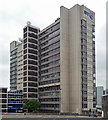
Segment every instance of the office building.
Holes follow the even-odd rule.
[[[102,95],[104,94],[104,90],[103,86],[97,86],[96,89],[96,97],[97,105],[96,103],[97,106],[102,108]]]
[[[37,90],[38,92],[37,86],[38,88],[37,84],[38,86],[38,38],[39,28],[33,27],[35,26],[30,25],[29,21],[27,24],[28,25],[24,27],[23,32],[23,96],[24,100],[26,98],[38,98],[38,94]]]
[[[70,9],[68,9],[62,6],[60,9],[60,19],[57,19],[54,23],[47,27],[39,33],[39,76],[39,99],[41,103],[40,111],[44,112],[51,112],[72,113],[77,113],[81,114],[83,110],[83,112],[85,112],[96,107],[96,89],[95,84],[96,86],[95,69],[95,17],[94,12],[83,6],[76,5]]]
[[[11,41],[10,48],[10,90],[13,91],[18,91],[16,90],[21,91],[22,91],[23,87],[23,55],[22,42],[18,41],[20,42],[14,41],[12,43]]]
[[[91,108],[93,110],[96,106],[96,83],[95,60],[95,13],[83,5],[81,6],[77,4],[73,7],[69,9],[65,8],[66,7],[61,6],[60,11],[60,17],[53,23],[44,29],[40,31],[39,28],[33,26],[29,23],[24,27],[23,32],[24,35],[22,45],[23,47],[21,51],[23,51],[23,78],[23,87],[22,85],[23,95],[24,99],[29,98],[34,98],[39,100],[40,104],[40,112],[55,113],[76,113],[80,114],[88,112]]]
[[[102,97],[102,108],[104,112],[104,117],[107,118],[108,118],[108,94],[104,95]]]
[[[7,97],[8,101],[8,112],[23,112],[23,96],[22,92],[13,91],[15,92],[12,91],[8,91],[8,99]]]
[[[1,113],[6,113],[8,110],[8,102],[7,95],[8,97],[7,92],[7,88],[0,88],[0,113],[3,114]]]

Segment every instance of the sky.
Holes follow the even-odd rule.
[[[19,40],[19,38],[23,38],[23,27],[26,25],[27,21],[30,21],[32,25],[33,25],[40,28],[41,30],[46,27],[52,23],[59,17],[60,17],[60,6],[64,6],[68,8],[70,8],[74,6],[75,4],[84,5],[95,12],[95,31],[96,51],[96,85],[99,86],[104,86],[104,90],[106,87],[106,4],[107,0],[0,0],[0,87],[9,87],[9,76],[10,76],[9,72],[10,65],[9,67],[10,46],[10,42],[12,42],[14,40]]]

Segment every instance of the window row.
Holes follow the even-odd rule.
[[[51,79],[53,80],[44,81],[40,81],[39,84],[40,85],[44,85],[56,83],[60,82],[60,79]]]
[[[57,48],[56,48],[45,53],[40,55],[40,58],[53,54],[57,52],[60,52],[60,47],[59,47]]]
[[[57,23],[57,24],[48,29],[40,34],[39,37],[41,37],[46,34],[51,32],[59,28],[60,28],[60,23]]]
[[[38,35],[34,33],[28,33],[28,37],[32,37],[38,39]]]
[[[27,88],[24,88],[23,90],[24,92],[37,92],[37,89],[35,88],[28,88],[28,91],[27,90]]]
[[[40,79],[43,80],[51,78],[58,77],[60,76],[60,72],[56,73],[54,73],[47,75],[41,77]]]
[[[28,71],[28,75],[35,76],[39,75],[37,73],[37,72],[32,71]],[[27,76],[27,71],[23,72],[24,77],[26,74]]]
[[[29,43],[27,44],[25,44],[24,44],[23,48],[26,49],[27,47],[27,45],[28,45],[29,48],[38,49],[37,45],[30,43],[32,44]]]
[[[60,92],[58,91],[50,91],[52,92],[47,92],[39,93],[39,95],[40,97],[45,96],[59,96],[60,94]]]
[[[41,71],[40,74],[42,74],[50,72],[54,72],[60,70],[60,66],[56,66],[58,67],[54,67]]]
[[[55,60],[57,61],[53,61],[46,64],[40,66],[40,70],[44,68],[49,67],[55,65],[60,64],[60,60]]]
[[[33,60],[28,60],[28,64],[37,65],[38,65],[38,62]],[[27,64],[27,60],[25,60],[24,63],[25,66]]]
[[[28,70],[38,70],[38,68],[34,66],[28,66]],[[24,66],[24,70],[27,70],[27,66]]]
[[[58,58],[59,59],[60,58],[60,54],[55,54],[57,55],[53,55],[49,57],[42,60],[41,59],[41,63],[40,64],[45,62],[53,60]]]
[[[39,53],[37,51],[32,49],[28,49],[28,53],[29,53],[37,55]],[[27,53],[27,49],[25,49],[24,52],[25,55]]]
[[[56,85],[58,86],[53,86],[47,87],[39,88],[39,92],[50,91],[54,90],[52,91],[60,90],[60,85]]]
[[[37,98],[37,94],[29,93],[28,96],[28,98]],[[23,97],[26,98],[27,98],[27,94],[23,94]]]
[[[37,60],[39,58],[37,56],[28,54],[28,58],[31,59]],[[24,59],[27,59],[27,55],[24,55]]]
[[[33,33],[38,33],[38,29],[34,28],[29,26],[28,29],[28,31],[35,32]]]
[[[60,40],[60,35],[58,35],[54,37],[50,39],[49,39],[41,44],[41,42],[38,44],[40,44],[39,47],[42,48],[44,46],[49,45],[56,42]]]
[[[37,83],[28,82],[28,86],[35,87],[37,87]],[[25,82],[24,84],[23,82],[23,87],[26,87],[27,86],[27,82]]]
[[[41,104],[40,108],[41,107],[46,108],[54,108],[52,109],[56,108],[59,108],[59,104]]]
[[[28,81],[32,81],[37,82],[37,77],[35,77],[31,76],[33,77],[28,77]],[[27,77],[23,77],[25,78],[22,80],[27,81]]]
[[[40,102],[51,102],[56,101],[60,101],[60,99],[58,98],[46,98],[42,99],[39,99]]]
[[[45,52],[43,51],[49,50],[53,48],[61,46],[60,45],[60,41],[58,41],[54,43],[50,45],[49,45],[46,47],[42,49],[40,49],[40,53]]]

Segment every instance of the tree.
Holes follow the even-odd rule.
[[[39,102],[37,100],[33,99],[25,99],[24,102],[23,108],[26,109],[28,109],[28,112],[38,112],[39,104]]]

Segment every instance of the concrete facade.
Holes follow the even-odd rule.
[[[60,17],[53,23],[41,31],[35,27],[29,24],[24,27],[24,36],[22,44],[19,48],[22,49],[17,53],[23,54],[23,83],[20,79],[22,76],[19,76],[17,82],[18,83],[17,88],[23,90],[23,95],[24,99],[29,98],[35,98],[39,100],[40,104],[40,112],[64,113],[68,113],[75,114],[73,113],[81,114],[87,112],[91,109],[95,109],[96,105],[96,82],[95,59],[95,13],[89,9],[82,5],[76,5],[69,9],[61,6],[60,11]],[[22,59],[19,59],[19,65],[22,64]],[[19,68],[19,75],[22,73],[21,68]],[[33,97],[29,97],[31,93]]]
[[[93,75],[94,75],[95,78],[95,70],[93,74],[93,59],[92,56],[93,56],[92,49],[93,51],[92,44],[93,39],[92,36],[92,25],[95,25],[95,19],[94,17],[92,21],[89,17],[89,16],[84,15],[84,12],[85,10],[91,12],[89,9],[83,6],[76,5],[70,9],[68,9],[62,6],[61,8],[60,21],[60,69],[61,91],[61,112],[68,112],[77,113],[81,114],[82,110],[82,92],[81,92],[83,88],[82,87],[83,82],[82,84],[81,63],[81,41],[82,37],[81,32],[81,21],[82,19],[86,21],[87,23],[86,31],[87,39],[86,37],[87,43],[87,50],[84,52],[87,52],[87,58],[86,56],[87,62],[87,103],[86,103],[88,107],[83,109],[85,110],[93,109],[93,102],[94,92],[96,95],[96,91],[94,90],[93,89],[93,85],[95,90],[95,84],[93,80]]]
[[[22,81],[23,83],[23,53],[22,49],[23,51],[22,47],[22,43],[20,42],[14,41],[10,43],[10,90],[13,91],[19,90],[19,91],[23,89],[22,85],[23,85]]]

